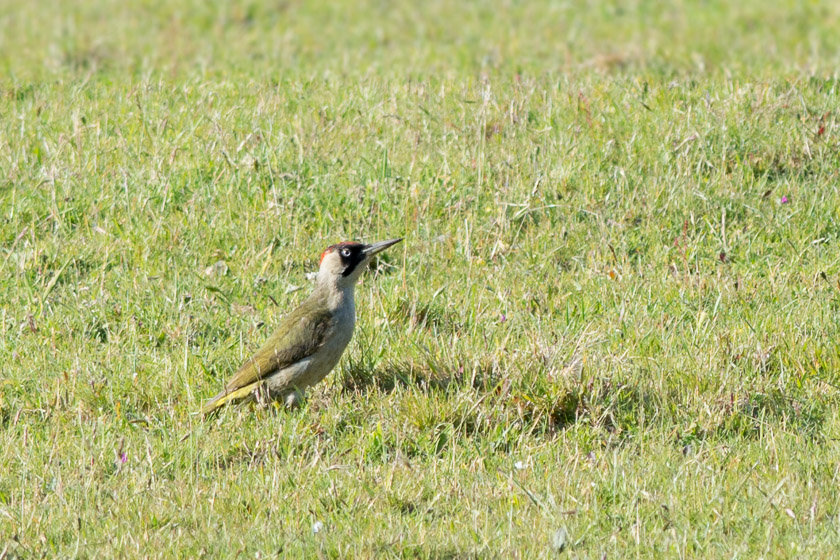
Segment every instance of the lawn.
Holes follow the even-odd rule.
[[[840,546],[840,75],[840,5],[828,1],[530,2],[234,2],[221,6],[195,0],[8,1],[0,18],[0,559],[53,557],[250,558],[288,557],[527,558],[831,558]],[[299,410],[232,408],[209,420],[195,414],[291,308],[307,297],[322,248],[343,239],[374,240],[406,237],[371,266],[357,288],[357,331],[340,365]]]

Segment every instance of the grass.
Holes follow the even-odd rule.
[[[0,557],[410,557],[832,557],[840,544],[838,369],[840,365],[840,199],[838,195],[839,9],[830,2],[586,3],[368,4],[145,2],[131,6],[104,0],[79,3],[12,2],[0,19],[0,360]],[[322,246],[344,239],[377,240],[397,236],[407,240],[378,261],[359,284],[357,334],[341,365],[299,411],[233,409],[208,422],[194,415],[289,308],[304,299]]]

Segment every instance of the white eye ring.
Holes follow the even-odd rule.
[[[341,250],[341,255],[344,257],[349,257],[351,256],[351,252],[349,248],[345,248]]]

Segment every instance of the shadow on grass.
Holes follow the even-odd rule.
[[[777,388],[768,391],[738,396],[731,394],[728,402],[722,404],[725,416],[714,431],[718,436],[741,438],[758,438],[769,425],[798,434],[807,439],[820,438],[825,420],[824,407],[821,403],[801,400],[786,394]]]
[[[440,407],[430,414],[412,419],[419,429],[428,429],[445,424],[453,426],[456,436],[474,437],[513,430],[550,438],[576,423],[584,421],[596,428],[604,429],[611,433],[623,433],[644,425],[646,421],[657,416],[663,404],[661,396],[645,386],[629,382],[619,383],[606,379],[592,378],[582,382],[580,363],[576,361],[565,368],[549,372],[535,364],[534,375],[514,376],[505,375],[496,364],[486,363],[469,366],[428,362],[391,361],[372,368],[360,362],[352,362],[345,367],[340,389],[345,392],[359,393],[373,390],[389,393],[399,387],[415,389],[423,393],[438,393],[468,392],[469,398],[456,400],[451,407]],[[442,433],[441,439],[452,437]]]
[[[461,386],[466,383],[476,388],[486,388],[495,384],[496,378],[492,364],[481,364],[470,366],[459,364],[448,365],[431,363],[421,363],[405,360],[390,360],[385,363],[372,368],[361,361],[353,361],[344,367],[341,388],[344,392],[365,392],[374,389],[390,394],[397,386],[408,387],[417,387],[424,391],[442,391],[453,385]]]
[[[757,390],[750,394],[731,393],[714,404],[711,408],[717,413],[717,417],[710,427],[702,428],[696,424],[678,436],[676,443],[688,451],[693,443],[711,439],[728,441],[759,440],[765,434],[781,430],[798,436],[807,441],[821,441],[825,436],[823,430],[826,418],[826,404],[791,395],[778,388],[765,391]]]

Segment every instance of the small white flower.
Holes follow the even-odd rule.
[[[523,470],[525,469],[527,465],[522,461],[517,461],[514,463],[514,467],[518,470]]]
[[[324,523],[321,521],[316,521],[312,526],[312,530],[313,534],[317,534],[323,530],[324,528]]]

